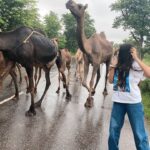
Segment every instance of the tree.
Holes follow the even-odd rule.
[[[61,29],[61,26],[60,21],[57,15],[57,14],[52,11],[50,11],[50,13],[44,17],[45,29],[46,32],[49,38],[51,38],[58,37]]]
[[[123,27],[125,31],[126,30],[130,30],[131,35],[136,42],[138,46],[140,49],[142,57],[143,57],[145,52],[144,47],[146,43],[147,43],[150,36],[150,1],[148,0],[117,0],[116,2],[111,5],[111,10],[119,12],[120,14],[119,16],[115,18],[113,25],[114,28]]]
[[[64,34],[60,34],[58,37],[58,43],[59,49],[62,49],[66,47],[66,36]]]
[[[68,14],[63,14],[62,20],[64,25],[64,34],[66,37],[66,47],[72,51],[73,52],[75,52],[78,47],[77,41],[76,38],[76,30],[77,24],[75,19],[72,15],[71,13],[66,13]],[[94,20],[90,18],[90,16],[86,11],[85,18],[85,33],[87,37],[89,37],[96,31],[94,25]]]
[[[10,30],[16,28],[17,26],[26,25],[32,27],[37,27],[41,26],[39,17],[38,10],[35,6],[36,6],[36,1],[34,0],[0,0],[0,29],[3,31]]]

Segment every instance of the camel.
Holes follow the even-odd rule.
[[[82,83],[83,78],[83,74],[84,60],[82,51],[78,48],[76,54],[75,53],[76,64],[76,68],[75,75],[77,79],[78,80]]]
[[[87,39],[85,35],[84,28],[84,21],[85,11],[88,6],[87,3],[84,7],[84,5],[75,3],[73,0],[69,0],[66,4],[66,8],[69,9],[72,14],[75,18],[77,22],[77,40],[79,48],[80,48],[84,55],[84,78],[82,84],[89,92],[89,95],[85,104],[85,107],[92,107],[93,105],[93,96],[95,92],[95,90],[100,78],[100,64],[105,63],[106,65],[106,72],[104,94],[108,93],[107,92],[106,85],[107,81],[107,77],[108,69],[112,54],[113,50],[112,45],[108,40],[107,42],[104,32],[102,32],[99,34],[96,33],[91,36],[91,37]],[[90,86],[87,86],[87,77],[89,69],[89,65],[90,63],[93,67],[92,76],[90,82]],[[97,73],[97,77],[96,82],[94,87],[93,89],[94,80]]]
[[[35,83],[34,91],[35,95],[37,92],[37,87],[39,82],[41,78],[42,67],[40,67],[40,66],[35,64],[34,67],[34,85]],[[25,78],[26,84],[27,85],[26,90],[27,88],[26,93],[28,93],[30,92],[29,85],[29,81],[27,76],[23,77]],[[58,49],[58,39],[56,38],[50,39],[51,43],[52,41],[53,43]],[[44,34],[46,36],[44,32],[41,34]],[[38,30],[41,32],[43,31]]]
[[[1,32],[0,35],[0,51],[2,51],[7,57],[11,61],[20,63],[25,69],[27,73],[29,81],[29,89],[31,96],[31,104],[28,111],[26,113],[27,117],[28,116],[36,115],[35,106],[37,107],[41,106],[42,101],[50,85],[50,79],[49,75],[51,67],[54,65],[57,54],[57,47],[41,32],[25,26],[23,26],[9,32]],[[45,73],[46,83],[46,85],[43,94],[38,102],[34,104],[34,91],[33,72],[33,68],[36,64],[37,65],[43,69]]]
[[[58,69],[59,74],[58,81],[59,79],[59,85],[57,90],[56,93],[59,93],[60,91],[60,80],[61,76],[60,75],[62,75],[63,87],[66,88],[66,99],[70,99],[71,97],[71,95],[69,91],[69,85],[70,71],[71,59],[71,55],[69,51],[67,51],[69,50],[65,48],[63,49],[62,49],[58,51],[58,55],[56,60],[56,64]],[[68,71],[68,75],[66,79],[65,73],[66,67]]]
[[[15,100],[17,99],[18,101],[19,97],[19,94],[17,82],[15,69],[16,65],[15,63],[5,58],[2,52],[0,52],[0,89],[2,89],[2,84],[6,77],[10,74],[14,83],[15,87],[15,96],[12,98]]]
[[[35,85],[34,89],[35,95],[37,92],[37,87],[39,82],[41,78],[42,67],[39,66],[35,64],[34,67],[34,81]],[[53,43],[57,48],[58,50],[58,39],[56,38],[50,39],[51,43],[52,41]],[[29,90],[29,81],[27,76],[25,76],[25,79],[27,87],[26,89],[27,89],[26,93],[27,93],[31,92]],[[38,29],[38,31],[42,32],[42,35],[43,33],[46,37],[45,33]]]

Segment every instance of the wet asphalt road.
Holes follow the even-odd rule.
[[[62,87],[59,96],[54,92],[57,90],[58,80],[57,82],[58,76],[57,70],[54,66],[51,72],[51,85],[48,91],[46,96],[43,101],[41,108],[36,109],[37,115],[33,117],[25,117],[25,111],[28,110],[30,103],[30,95],[25,93],[25,83],[20,88],[23,93],[21,93],[19,101],[10,101],[1,105],[0,106],[0,150],[108,150],[107,143],[108,138],[109,122],[111,110],[112,102],[111,103],[112,86],[108,83],[108,89],[109,95],[104,98],[102,94],[104,87],[104,82],[105,68],[104,64],[101,68],[101,78],[97,88],[96,93],[94,97],[94,107],[90,109],[85,108],[84,104],[88,95],[88,93],[85,88],[81,86],[79,82],[77,82],[74,76],[74,66],[71,70],[70,88],[69,88],[72,95],[71,101],[66,101],[65,96],[65,91]],[[129,123],[128,118],[126,117],[124,126],[121,133],[120,144],[120,150],[135,150],[134,140]],[[38,92],[35,98],[37,100],[39,99],[45,87],[45,83],[44,74],[43,75],[38,86]],[[4,91],[0,96],[0,101],[10,96],[13,92],[13,87],[8,88],[4,87]],[[9,78],[5,82],[6,86],[9,82]],[[148,134],[150,126],[147,125]]]

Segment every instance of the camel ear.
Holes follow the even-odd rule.
[[[88,6],[88,5],[87,3],[84,7],[85,10]]]

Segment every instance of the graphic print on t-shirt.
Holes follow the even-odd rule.
[[[115,71],[113,85],[113,90],[116,91],[126,92],[130,92],[129,79],[129,74],[127,75],[125,81],[120,81],[119,78],[119,71],[116,69]],[[123,82],[122,86],[123,85],[122,87],[118,86],[121,84],[118,82]]]

